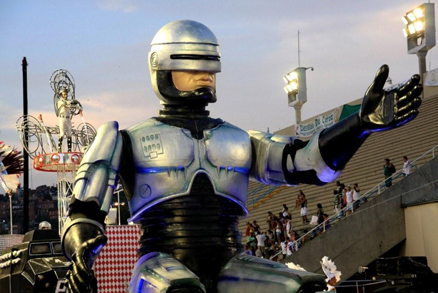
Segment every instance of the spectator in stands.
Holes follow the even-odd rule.
[[[282,210],[283,216],[284,218],[288,216],[291,220],[292,219],[292,215],[289,210],[286,204],[283,204],[283,212]]]
[[[325,231],[331,228],[331,225],[329,220],[329,216],[326,214],[323,215],[324,221],[324,229]]]
[[[322,223],[324,219],[323,220],[324,211],[322,206],[319,202],[317,205],[317,213],[318,221],[317,223],[318,225]]]
[[[245,250],[243,252],[244,254],[253,255],[252,248],[250,244],[248,243],[246,243],[245,246]]]
[[[360,199],[359,201],[361,195],[360,192],[360,188],[358,187],[358,183],[355,183],[353,186],[353,211],[354,211],[359,207],[360,201]]]
[[[353,193],[352,189],[350,185],[348,185],[346,190],[345,195],[347,206],[347,216],[349,216],[353,211]]]
[[[392,177],[391,177],[395,172],[396,171],[395,166],[391,163],[389,158],[384,159],[385,163],[383,167],[384,170],[385,182],[386,187],[390,187],[392,184]]]
[[[265,258],[269,259],[269,257],[273,255],[272,252],[275,254],[277,250],[280,251],[281,251],[281,247],[280,244],[277,243],[276,240],[272,239],[267,242],[265,246]]]
[[[403,162],[404,160],[403,167],[403,173],[405,177],[410,174],[411,170],[411,163],[407,156],[403,156]]]
[[[271,211],[268,211],[268,214],[267,221],[266,221],[268,225],[268,230],[270,230],[274,228],[275,217]]]
[[[270,239],[274,239],[274,232],[273,234],[272,230],[268,230],[266,236],[267,234],[268,240]]]
[[[265,254],[265,242],[267,238],[264,234],[262,234],[259,232],[257,232],[256,235],[258,250],[260,250],[260,251],[263,257]]]
[[[260,232],[260,226],[258,225],[256,220],[254,220],[252,224],[252,226],[254,230],[254,232]]]
[[[307,223],[310,222],[307,218],[307,200],[305,194],[301,191],[303,190],[299,190],[299,193],[297,197],[296,204],[295,208],[301,207],[301,210],[300,215],[301,213],[303,223]]]
[[[286,216],[285,219],[285,225],[283,226],[284,236],[291,237],[292,226],[292,222],[289,216]]]
[[[338,194],[342,194],[343,190],[345,187],[346,186],[339,181],[336,181],[336,189]]]
[[[257,245],[256,241],[257,243],[254,232],[252,232],[247,238],[247,243],[245,243],[251,246],[251,249],[254,255],[255,251]]]
[[[250,236],[251,232],[253,232],[253,228],[250,222],[247,222],[246,224],[246,228],[245,235],[246,237]]]
[[[283,213],[281,212],[279,212],[277,220],[280,224],[282,227],[283,227],[285,220],[283,216]]]
[[[294,247],[293,249],[293,242],[289,240],[287,240],[286,247],[286,255],[288,256],[292,255],[293,251]]]
[[[299,236],[295,231],[291,231],[291,237],[289,238],[291,243],[292,251],[293,252],[297,251],[299,246],[299,242],[297,242],[299,238]]]
[[[280,222],[281,221],[276,221],[275,224],[276,222],[275,231],[275,242],[276,240],[279,244],[281,241],[282,230],[282,226]]]
[[[285,259],[287,255],[287,245],[289,241],[289,237],[286,237],[282,239],[284,240],[280,243],[280,245],[282,250],[282,254],[284,260]]]
[[[335,214],[339,217],[341,216],[342,204],[342,193],[338,193],[338,189],[334,189],[336,190],[333,190],[334,198],[334,208]]]

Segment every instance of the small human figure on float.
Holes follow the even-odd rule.
[[[56,114],[59,119],[59,132],[60,130],[58,141],[58,152],[62,152],[63,139],[67,137],[67,152],[72,152],[72,117],[76,115],[82,115],[82,107],[80,103],[75,99],[69,99],[69,92],[68,88],[62,88],[59,92],[57,104],[57,110]]]

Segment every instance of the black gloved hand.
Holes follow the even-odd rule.
[[[421,100],[420,96],[422,91],[422,86],[420,83],[420,76],[417,74],[412,76],[410,80],[401,86],[397,88],[387,91],[383,89],[389,74],[389,66],[383,65],[379,69],[373,82],[366,91],[359,114],[362,126],[368,132],[375,132],[392,129],[402,125],[415,118],[418,114],[418,108],[421,104]]]
[[[72,257],[72,266],[66,276],[68,287],[70,293],[79,293],[90,292],[97,293],[97,281],[91,268],[93,263],[102,247],[106,244],[108,238],[104,235],[100,235],[81,244],[76,251],[76,252]]]
[[[406,123],[415,118],[418,114],[418,108],[421,104],[420,95],[423,87],[419,84],[420,80],[420,75],[415,75],[407,82],[400,87],[388,90],[383,89],[389,73],[389,69],[387,65],[383,65],[378,71],[374,80],[366,91],[360,111],[340,121],[331,127],[322,131],[319,138],[319,147],[321,155],[325,162],[331,169],[336,171],[343,170],[348,162],[371,133],[381,131],[387,130],[398,127]]]

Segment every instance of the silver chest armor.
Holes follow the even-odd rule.
[[[198,140],[192,137],[189,130],[165,124],[154,119],[150,119],[126,130],[131,139],[135,172],[133,195],[129,203],[132,216],[130,220],[134,222],[139,219],[141,214],[146,210],[159,203],[177,197],[189,194],[194,179],[199,173],[204,173],[209,177],[216,194],[234,201],[247,213],[246,202],[249,173],[252,157],[250,137],[248,133],[226,122],[212,129],[204,130],[204,137]]]

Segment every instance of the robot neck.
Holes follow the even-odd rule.
[[[164,108],[159,111],[159,116],[165,118],[163,117],[172,118],[186,118],[191,119],[204,118],[209,117],[209,111],[205,110],[206,105],[192,105],[188,106],[178,105],[164,105]]]

